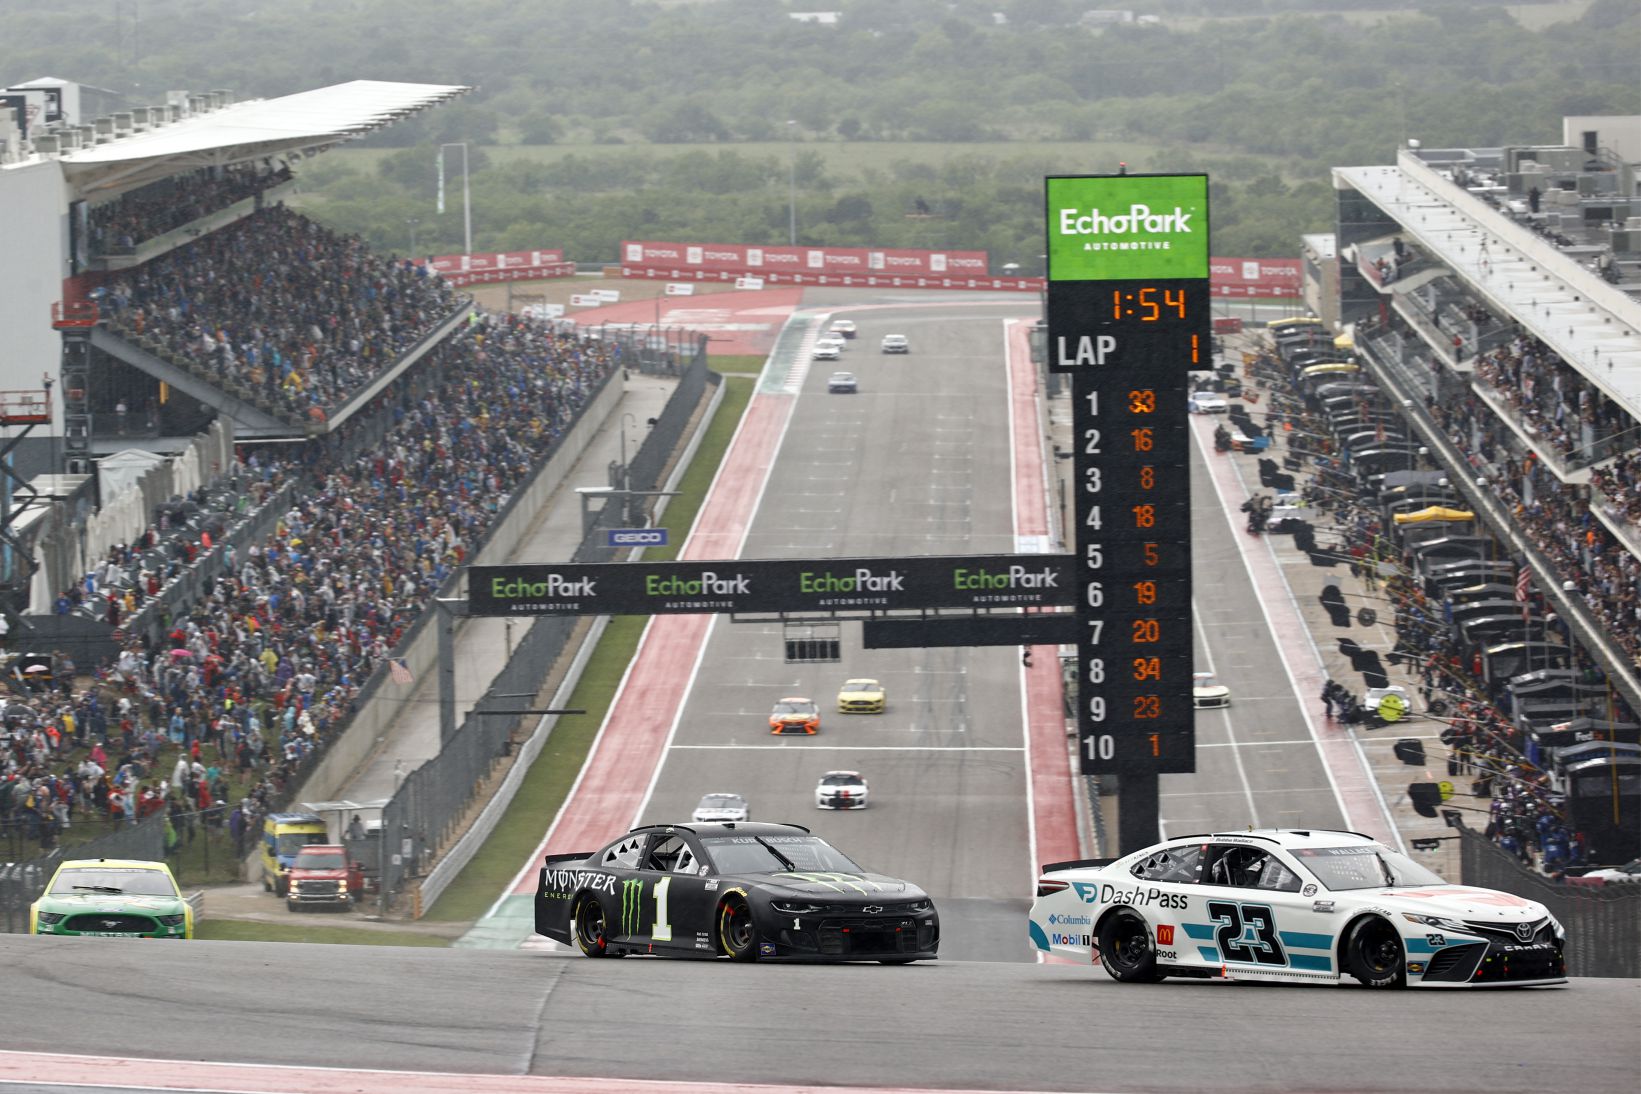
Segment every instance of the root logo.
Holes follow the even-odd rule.
[[[643,888],[643,882],[639,879],[622,881],[621,930],[623,935],[638,935],[641,931],[641,907]]]

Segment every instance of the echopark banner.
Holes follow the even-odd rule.
[[[692,614],[778,612],[883,611],[942,608],[992,609],[1067,605],[1073,596],[1073,555],[986,555],[806,560],[740,560],[544,565],[474,566],[469,569],[469,614],[477,616],[615,614]]]

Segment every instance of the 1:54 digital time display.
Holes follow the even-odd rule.
[[[1186,289],[1152,285],[1136,286],[1126,284],[1110,289],[1110,321],[1135,321],[1143,323],[1159,323],[1186,321],[1190,316]]]

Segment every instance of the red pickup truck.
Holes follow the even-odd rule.
[[[362,897],[364,889],[363,871],[360,863],[350,858],[343,845],[310,844],[301,848],[290,867],[287,906],[289,910],[296,911],[305,906],[326,905],[347,908]]]

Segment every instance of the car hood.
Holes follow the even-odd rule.
[[[1546,906],[1507,893],[1458,885],[1430,886],[1389,889],[1380,891],[1377,896],[1396,911],[1437,916],[1473,922],[1511,924],[1543,918],[1550,914]]]
[[[346,878],[347,870],[340,868],[327,868],[319,869],[315,868],[293,867],[291,873],[292,879],[309,880],[341,880]]]
[[[883,698],[884,693],[880,691],[862,690],[858,691],[846,690],[839,693],[839,700],[877,700]]]
[[[764,890],[774,897],[881,897],[897,900],[921,899],[927,895],[920,888],[902,880],[879,874],[813,871],[757,875],[756,880]]]
[[[105,912],[111,913],[136,911],[143,912],[166,913],[178,911],[183,903],[180,898],[161,896],[103,894],[77,894],[73,895],[49,895],[42,897],[38,903],[39,909],[68,914],[94,913]]]
[[[771,722],[794,723],[801,723],[818,719],[818,714],[812,713],[800,714],[796,713],[790,714],[772,714],[770,718]]]

